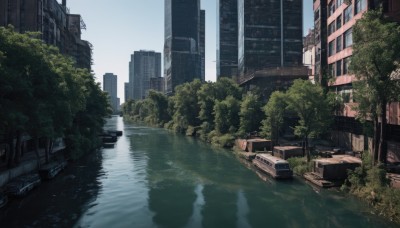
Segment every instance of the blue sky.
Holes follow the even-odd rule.
[[[93,60],[94,64],[92,68],[96,76],[98,82],[102,82],[103,73],[115,73],[118,77],[118,95],[121,99],[121,104],[124,100],[124,82],[128,82],[129,66],[130,56],[134,51],[141,50],[154,50],[162,53],[164,40],[164,0],[67,0],[67,6],[70,10],[70,14],[81,14],[86,25],[87,29],[83,31],[82,39],[87,40],[92,43],[94,47],[93,54]],[[206,80],[215,81],[216,75],[216,68],[215,64],[216,54],[216,0],[201,0],[201,7],[206,10]],[[303,0],[304,4],[304,15],[303,28],[305,34],[313,25],[313,19],[312,0]]]

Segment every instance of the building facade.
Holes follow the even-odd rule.
[[[117,96],[117,75],[115,75],[112,73],[105,73],[103,76],[103,91],[108,93],[111,106],[112,106],[113,112],[115,115],[119,110],[119,99]]]
[[[135,51],[133,55],[131,55],[130,69],[129,76],[130,74],[129,81],[129,88],[132,90],[131,93],[132,96],[131,99],[138,100],[146,98],[148,94],[149,89],[151,89],[150,82],[152,78],[161,78],[161,53],[153,51],[149,51],[141,50],[139,51]]]
[[[184,83],[193,81],[195,79],[202,79],[201,66],[202,55],[200,49],[200,27],[201,21],[200,14],[200,0],[165,0],[165,25],[164,60],[165,93],[172,94],[176,86]]]
[[[70,14],[69,10],[66,6],[66,0],[63,0],[61,5],[55,0],[0,0],[0,26],[14,25],[13,26],[16,32],[22,33],[30,31],[39,32],[41,33],[41,39],[47,44],[58,47],[61,53],[73,57],[76,61],[76,66],[82,68],[86,68],[90,70],[91,66],[91,44],[87,41],[81,40],[81,29],[86,28],[80,24],[84,24],[80,16],[75,14]]]
[[[307,67],[311,70],[311,74],[309,76],[309,80],[311,80],[314,84],[315,82],[314,78],[315,72],[315,54],[316,50],[315,45],[315,34],[314,29],[310,29],[307,35],[304,37],[303,42],[303,65]]]
[[[303,65],[303,27],[302,1],[281,0],[281,1],[270,0],[260,1],[254,1],[238,0],[238,83],[246,90],[251,90],[257,87],[261,89],[264,99],[267,100],[272,92],[278,90],[285,90],[291,86],[294,79],[308,79],[310,72],[308,68]]]
[[[200,37],[199,48],[201,56],[201,81],[205,81],[205,25],[205,17],[206,15],[205,10],[200,10]]]
[[[352,107],[356,104],[353,98],[353,82],[356,77],[349,72],[349,64],[353,51],[352,47],[353,43],[352,29],[358,19],[360,19],[365,12],[372,9],[376,9],[381,6],[385,15],[391,17],[392,20],[400,22],[400,2],[393,0],[355,0],[351,1],[341,0],[316,0],[314,3],[314,12],[316,49],[316,62],[315,64],[316,76],[319,74],[322,80],[321,84],[340,95],[344,103],[344,107],[335,113],[335,129],[333,134],[333,138],[336,144],[357,151],[362,151],[371,147],[371,140],[364,132],[363,127],[355,118],[357,113]],[[388,152],[391,156],[397,151],[400,159],[400,115],[400,104],[396,102],[388,105],[387,119],[388,119]],[[322,53],[325,46],[326,54]],[[331,78],[330,83],[328,83],[328,78]]]
[[[238,70],[238,0],[217,0],[217,61],[217,79],[223,77],[236,78]]]
[[[238,46],[238,69],[240,76],[244,76],[253,72],[267,68],[282,67],[293,67],[302,66],[302,30],[303,22],[302,15],[302,1],[283,0],[281,1],[270,0],[262,1],[252,1],[238,0]]]
[[[162,77],[158,77],[156,78],[150,78],[150,89],[153,90],[163,93],[164,93],[164,86],[165,88],[164,82],[164,78]]]

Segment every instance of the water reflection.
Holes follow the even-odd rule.
[[[75,227],[202,227],[324,227],[396,227],[396,225],[369,214],[369,209],[359,201],[334,191],[319,190],[317,193],[311,186],[296,178],[291,181],[278,182],[261,173],[257,174],[250,163],[242,164],[230,151],[214,148],[195,139],[173,134],[164,130],[122,123],[122,118],[113,117],[107,124],[107,128],[115,130],[124,130],[124,135],[120,137],[114,148],[102,150],[100,154],[93,156],[88,160],[69,167],[61,177],[41,187],[31,195],[19,201],[15,201],[0,213],[0,227],[46,227],[50,226]]]
[[[102,157],[100,153],[93,153],[76,163],[69,164],[66,169],[53,180],[47,182],[43,182],[40,186],[27,196],[22,199],[15,199],[11,201],[8,206],[0,211],[0,227],[47,227],[51,226],[66,227],[72,227],[80,217],[92,203],[96,201],[101,185],[100,180],[105,174],[101,168]]]

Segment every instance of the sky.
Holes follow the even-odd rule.
[[[118,76],[118,96],[121,100],[121,105],[124,101],[124,83],[129,81],[129,63],[131,54],[135,51],[144,50],[153,50],[157,52],[163,53],[164,37],[164,0],[67,0],[67,6],[70,10],[70,14],[80,14],[86,26],[86,30],[82,30],[82,39],[90,42],[93,46],[93,64],[92,69],[96,77],[96,81],[102,83],[104,73],[112,73]],[[216,0],[201,0],[201,8],[206,10],[206,81],[216,81],[216,13],[217,7]],[[303,33],[306,34],[309,29],[313,27],[313,13],[312,4],[313,0],[303,0]]]

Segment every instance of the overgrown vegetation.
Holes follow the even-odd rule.
[[[307,172],[311,172],[312,170],[312,164],[311,162],[307,162],[307,159],[304,157],[293,157],[286,160],[289,162],[290,168],[291,166],[295,175],[302,176]]]
[[[362,166],[357,168],[354,171],[350,171],[348,178],[345,183],[341,188],[344,191],[349,192],[366,201],[372,206],[377,214],[389,218],[391,221],[400,222],[400,190],[396,189],[390,188],[390,180],[386,176],[386,170],[381,166],[373,165],[373,158],[366,153],[364,154]]]
[[[94,77],[88,70],[75,68],[73,60],[60,54],[57,48],[44,44],[41,40],[36,38],[39,34],[33,33],[21,34],[14,32],[12,27],[0,27],[0,133],[9,146],[8,166],[11,167],[19,163],[21,157],[22,135],[27,134],[33,138],[38,149],[39,139],[46,139],[46,160],[48,160],[51,149],[51,142],[57,138],[61,137],[65,138],[72,157],[76,158],[98,145],[98,135],[102,130],[104,119],[109,113],[107,97],[100,89],[99,84],[95,82]]]

